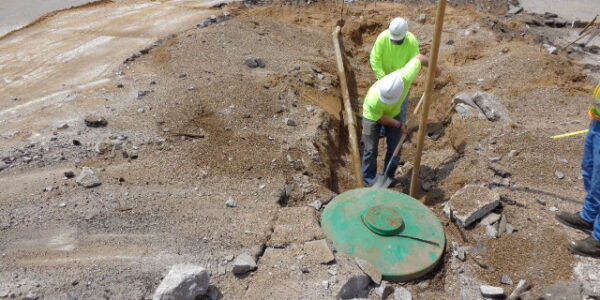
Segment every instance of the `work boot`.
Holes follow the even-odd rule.
[[[585,239],[576,241],[570,241],[567,247],[573,253],[584,256],[588,256],[598,258],[600,258],[600,242],[591,236]]]
[[[565,212],[560,212],[555,215],[555,217],[558,221],[567,226],[580,230],[589,234],[593,231],[593,223],[587,222],[581,218],[579,213],[574,214]]]

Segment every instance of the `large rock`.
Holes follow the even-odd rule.
[[[495,298],[504,296],[504,289],[500,287],[497,287],[485,285],[481,285],[480,287],[480,291],[482,295],[482,296],[486,297]]]
[[[483,92],[476,92],[474,96],[473,95],[473,100],[476,104],[490,121],[496,121],[500,120],[505,121],[510,121],[508,111],[504,105],[503,105],[498,97],[492,94]]]
[[[475,117],[475,113],[479,119],[487,119],[491,121],[496,121],[501,120],[506,121],[510,121],[509,113],[505,106],[503,105],[498,97],[492,94],[479,91],[474,93],[462,93],[454,97],[453,102],[456,105],[455,110],[462,115],[466,117]]]
[[[454,194],[446,204],[445,212],[453,217],[460,226],[464,227],[468,227],[474,222],[488,215],[493,210],[500,205],[500,195],[483,185],[466,185]]]
[[[463,116],[467,118],[473,118],[477,117],[479,119],[484,120],[482,119],[487,119],[483,113],[479,109],[475,108],[472,107],[463,103],[458,103],[454,108],[456,112]]]
[[[232,271],[233,274],[239,276],[249,272],[257,269],[257,265],[253,257],[248,254],[245,253],[240,255],[235,258],[234,265]]]
[[[202,267],[196,265],[186,264],[179,264],[173,266],[167,275],[162,281],[154,293],[153,300],[192,300],[197,298],[197,297],[205,294],[209,286],[210,277],[208,272]]]
[[[374,283],[379,284],[380,284],[382,279],[382,275],[378,269],[373,265],[367,261],[363,259],[356,257],[355,260],[360,269],[367,275],[369,276]]]
[[[461,115],[467,118],[477,118],[483,120],[487,119],[485,115],[481,110],[475,103],[471,94],[467,93],[461,93],[453,98],[452,102],[455,104],[455,111]]]
[[[409,290],[403,287],[396,287],[393,294],[394,298],[394,300],[412,300],[412,295]]]
[[[369,285],[371,281],[367,275],[363,274],[359,274],[351,277],[349,279],[341,288],[337,295],[337,299],[347,299],[364,298],[368,298],[369,294]]]
[[[96,175],[92,169],[88,167],[84,167],[83,166],[82,171],[78,177],[76,178],[76,182],[77,184],[86,188],[92,188],[101,185],[101,182]]]

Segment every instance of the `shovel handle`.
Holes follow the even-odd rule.
[[[404,142],[406,140],[407,134],[403,134],[394,151],[392,156],[389,161],[385,169],[383,174],[387,177],[387,173],[391,165],[394,158],[397,157]]]

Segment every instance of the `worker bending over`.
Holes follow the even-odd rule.
[[[413,81],[420,70],[422,65],[428,67],[429,61],[426,56],[418,54],[407,62],[404,67],[383,77],[372,85],[368,91],[363,104],[362,133],[363,154],[362,163],[362,170],[365,186],[371,185],[376,177],[377,171],[378,142],[380,135],[380,129],[384,129],[387,145],[387,149],[384,165],[387,165],[392,156],[393,152],[401,137],[402,133],[411,135],[412,131],[401,118],[402,109]],[[393,178],[399,162],[399,158],[393,161],[387,174],[383,175]]]
[[[398,17],[392,20],[388,29],[379,34],[374,44],[370,54],[370,64],[377,80],[381,79],[385,76],[404,67],[409,61],[420,53],[419,42],[411,32],[408,32],[408,24],[405,19]],[[408,93],[406,99],[403,103],[401,121],[406,123],[406,113],[410,95]],[[441,70],[436,68],[437,75],[441,75]]]
[[[582,211],[578,213],[573,214],[565,212],[560,212],[556,214],[556,219],[566,225],[590,234],[588,238],[582,240],[572,241],[567,246],[572,253],[599,258],[600,256],[600,82],[596,87],[594,93],[594,100],[588,111],[588,113],[592,120],[590,126],[585,142],[584,152],[582,162],[582,174],[584,182],[584,187],[587,193]]]

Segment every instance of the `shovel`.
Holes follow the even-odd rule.
[[[408,134],[403,134],[393,153],[393,154],[388,163],[383,173],[384,174],[377,174],[377,175],[371,188],[388,188],[391,184],[394,180],[388,176],[387,175],[388,172],[391,165],[395,158],[399,155],[402,145],[406,139],[407,135]]]

